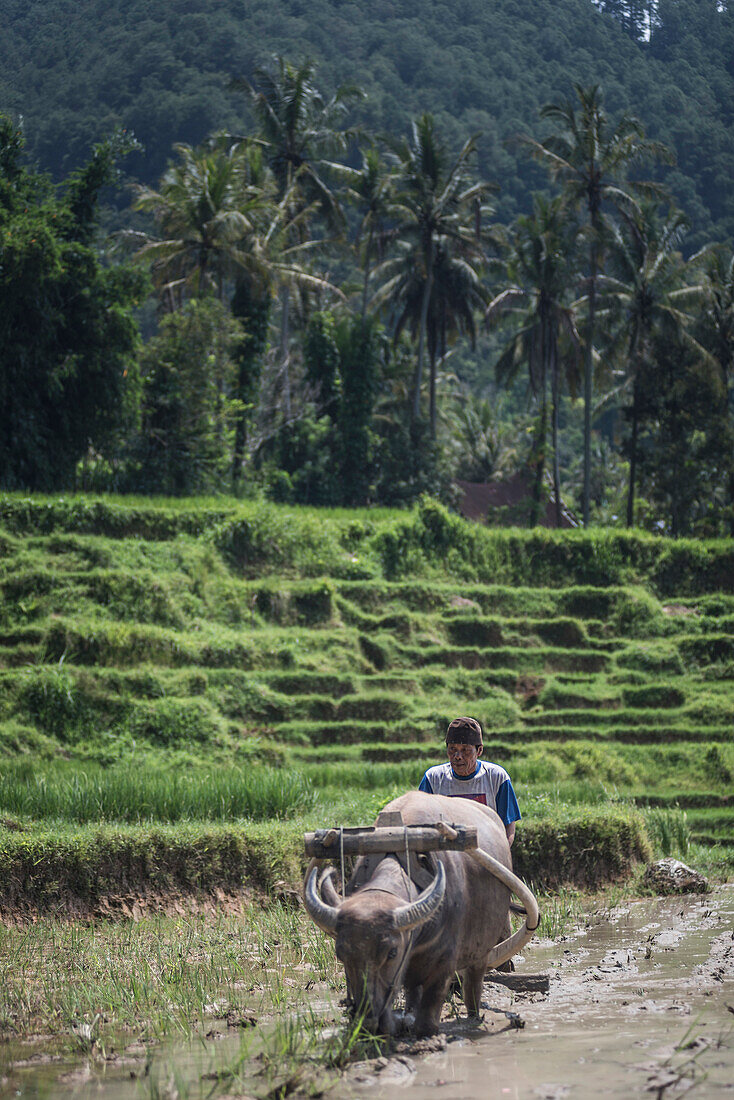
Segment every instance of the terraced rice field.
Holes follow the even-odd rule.
[[[558,806],[635,802],[640,807],[685,810],[691,838],[728,852],[734,844],[734,686],[734,580],[725,567],[731,544],[715,544],[725,563],[696,573],[697,544],[685,568],[669,568],[669,544],[644,536],[623,546],[609,567],[591,536],[556,537],[546,545],[517,542],[526,557],[516,569],[509,548],[492,584],[492,564],[475,549],[422,546],[427,517],[324,516],[288,517],[290,541],[262,521],[257,541],[248,527],[249,553],[235,552],[231,529],[222,534],[222,515],[183,510],[162,534],[154,506],[121,520],[111,536],[109,514],[71,522],[60,504],[51,520],[8,500],[0,573],[0,740],[6,776],[25,758],[37,775],[45,769],[160,767],[171,771],[220,767],[298,769],[329,807],[347,793],[375,792],[384,799],[418,782],[425,767],[443,758],[442,735],[448,721],[460,712],[479,716],[486,729],[486,755],[509,768],[527,819],[540,821]],[[469,525],[450,519],[462,538],[503,540],[503,532],[462,533]],[[570,548],[568,569],[547,562]],[[17,813],[5,798],[0,784],[0,813]]]

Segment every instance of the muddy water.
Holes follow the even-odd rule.
[[[734,886],[728,885],[706,897],[644,901],[617,909],[557,944],[530,944],[516,972],[551,974],[549,994],[516,994],[487,982],[484,1020],[478,1025],[447,1018],[445,1042],[402,1045],[394,1056],[356,1065],[335,1086],[334,1095],[361,1098],[378,1088],[382,1099],[434,1100],[442,1094],[469,1100],[549,1100],[651,1096],[674,1100],[692,1090],[693,1097],[734,1097]],[[235,1059],[241,1041],[214,1027],[209,1036],[185,1045],[166,1044],[154,1051],[146,1075],[140,1048],[128,1048],[107,1063],[81,1058],[61,1063],[33,1064],[33,1050],[0,1050],[4,1067],[0,1091],[18,1097],[69,1097],[132,1100],[159,1095],[190,1097],[210,1096],[213,1071]]]

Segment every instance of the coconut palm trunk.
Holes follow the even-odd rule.
[[[431,438],[435,439],[436,433],[436,378],[437,356],[437,348],[434,344],[429,350],[429,367],[430,371],[429,388],[429,417]]]
[[[281,291],[281,323],[280,346],[280,374],[282,378],[283,412],[286,423],[290,421],[291,413],[290,371],[289,352],[289,324],[290,302],[290,292],[288,287],[284,286]]]
[[[542,500],[542,489],[545,472],[545,468],[547,428],[547,399],[544,394],[541,403],[538,425],[536,436],[534,462],[535,466],[533,490],[530,518],[530,526],[535,527],[539,524]]]
[[[598,271],[598,260],[597,243],[594,238],[590,252],[590,273],[588,307],[587,343],[584,368],[584,444],[583,479],[583,526],[588,528],[590,517],[591,473],[591,422],[592,402],[596,299]]]
[[[530,526],[534,527],[538,525],[541,511],[543,483],[545,474],[548,412],[547,394],[548,358],[549,343],[548,338],[548,324],[545,320],[541,325],[541,346],[540,365],[541,375],[539,388],[540,392],[540,407],[538,427],[535,444],[535,471],[531,509]]]
[[[361,311],[361,318],[364,323],[366,317],[368,297],[368,291],[371,268],[370,262],[373,242],[373,226],[370,227],[365,254],[364,276]]]
[[[424,353],[426,338],[428,314],[433,282],[433,250],[431,242],[426,259],[426,280],[421,309],[417,362],[414,383],[413,408],[413,420],[418,421],[420,414],[420,401],[423,371]]]
[[[638,442],[639,408],[638,382],[635,376],[633,388],[631,436],[630,466],[627,504],[626,524],[629,529],[634,525],[634,513]]]
[[[634,202],[621,186],[627,166],[643,157],[672,161],[670,152],[659,143],[648,141],[638,120],[626,114],[613,126],[603,108],[603,97],[599,85],[585,87],[577,83],[573,85],[577,98],[546,104],[540,111],[541,117],[554,123],[554,132],[542,142],[526,139],[536,158],[547,165],[553,177],[562,181],[567,198],[573,206],[585,209],[591,234],[586,353],[584,369],[584,436],[583,523],[588,526],[590,517],[591,459],[591,422],[596,301],[599,270],[604,258],[601,248],[601,231],[605,223],[603,207],[607,204],[619,209]]]
[[[559,419],[560,385],[558,355],[557,343],[554,332],[554,337],[550,351],[551,365],[552,409],[552,435],[553,457],[553,479],[555,503],[555,523],[557,529],[561,527],[561,499],[559,453]]]

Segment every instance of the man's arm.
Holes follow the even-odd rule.
[[[496,797],[496,809],[505,826],[506,835],[510,848],[514,842],[516,822],[521,816],[511,781],[507,778],[500,787]]]

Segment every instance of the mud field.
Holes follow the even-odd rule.
[[[637,901],[600,915],[560,942],[531,944],[517,963],[517,973],[549,973],[549,993],[515,993],[489,982],[485,987],[486,1002],[483,1022],[473,1026],[447,1011],[445,1036],[422,1043],[400,1043],[393,1055],[352,1064],[342,1076],[331,1070],[311,1093],[358,1098],[379,1089],[381,1099],[400,1096],[428,1100],[444,1095],[469,1100],[548,1100],[648,1096],[673,1100],[688,1094],[696,1098],[734,1097],[734,885],[728,884],[707,896]],[[106,1062],[92,1056],[49,1062],[37,1044],[6,1045],[2,1052],[1,1095],[20,1097],[71,1097],[125,1100],[247,1096],[220,1077],[221,1068],[236,1063],[242,1040],[221,1023],[188,1044],[164,1044],[150,1051],[133,1044]]]

